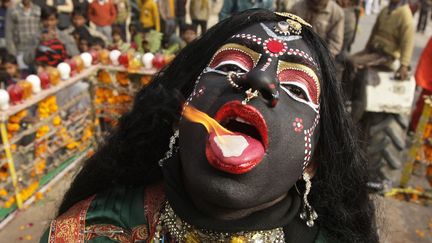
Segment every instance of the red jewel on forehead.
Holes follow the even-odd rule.
[[[273,57],[277,57],[284,54],[287,50],[288,47],[286,43],[281,40],[276,39],[272,38],[268,38],[270,39],[265,40],[263,44],[264,49],[266,53]]]

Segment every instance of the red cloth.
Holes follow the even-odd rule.
[[[105,0],[105,4],[100,4],[99,0],[93,0],[93,1],[89,6],[88,12],[89,20],[98,26],[109,26],[113,24],[116,18],[116,9],[114,3],[110,0]]]
[[[52,39],[50,40],[44,41],[40,42],[40,43],[36,51],[36,55],[35,59],[36,63],[40,65],[57,66],[59,63],[64,61],[68,56],[66,49],[64,45],[60,40],[56,39]]]
[[[417,68],[415,75],[417,85],[429,91],[432,91],[432,38],[430,38],[430,39],[423,51],[419,62]]]

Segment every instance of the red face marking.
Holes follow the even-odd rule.
[[[281,71],[278,76],[279,80],[280,80],[281,84],[286,83],[290,81],[293,81],[301,83],[305,85],[312,101],[314,104],[318,104],[318,88],[313,78],[304,72],[299,70],[290,69],[286,69],[286,70]]]
[[[297,118],[296,116],[295,120],[292,125],[293,125],[294,131],[298,133],[302,132],[304,127],[303,122],[304,121],[300,118]]]
[[[248,69],[244,71],[249,71],[253,68],[254,64],[254,62],[252,58],[247,54],[239,50],[227,49],[228,50],[223,50],[218,53],[213,59],[208,67],[215,68],[221,63],[229,61],[238,63],[243,67]]]

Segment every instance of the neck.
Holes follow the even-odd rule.
[[[202,211],[208,212],[209,216],[210,216],[217,219],[224,220],[236,220],[244,218],[256,212],[258,212],[264,210],[273,206],[280,202],[287,197],[288,193],[286,193],[275,199],[270,201],[254,207],[241,209],[223,208],[216,206],[215,206],[210,203],[199,203],[199,205],[202,205],[206,208],[201,208]]]

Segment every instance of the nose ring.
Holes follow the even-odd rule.
[[[253,91],[251,87],[250,89],[249,89],[245,91],[246,97],[242,102],[243,105],[245,105],[251,100],[257,97],[258,97],[259,92],[257,91],[259,90],[255,90]]]

